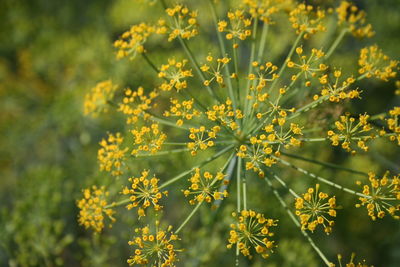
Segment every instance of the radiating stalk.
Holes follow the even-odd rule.
[[[347,32],[348,34],[348,29],[346,28],[347,29],[343,29],[335,40],[332,45],[328,51],[325,56],[325,60],[327,60],[332,54],[336,49],[339,44],[342,40],[346,34]]]
[[[205,201],[201,201],[201,203],[200,201],[192,211],[186,218],[183,222],[178,228],[175,232],[177,235],[180,231],[187,223],[193,216],[197,211],[203,203]]]

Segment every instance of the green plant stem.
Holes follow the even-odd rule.
[[[273,186],[271,182],[267,179],[265,179],[268,185],[271,189],[272,190],[274,195],[285,210],[295,225],[300,228],[300,230],[304,237],[305,237],[312,247],[317,253],[327,266],[331,267],[331,264],[323,253],[314,242],[305,230],[301,229],[301,226],[299,222],[293,213],[289,208],[279,193]]]
[[[253,70],[253,66],[252,64],[254,60],[255,56],[256,44],[257,31],[258,19],[256,19],[253,21],[252,38],[251,49],[249,62],[248,71],[248,75],[250,75],[251,74]],[[249,95],[250,89],[250,85],[254,83],[249,79],[247,81],[246,88],[246,92],[244,97],[245,101],[244,112],[246,121],[246,115],[248,115],[249,103],[251,101],[247,100],[247,96]]]
[[[234,39],[233,42],[233,56],[234,70],[236,77],[235,79],[236,83],[236,89],[238,97],[238,108],[242,108],[240,106],[241,100],[240,87],[239,83],[238,64],[238,54],[237,50],[240,48],[236,47],[238,45],[236,41],[236,39]]]
[[[308,162],[309,162],[320,165],[326,167],[340,170],[368,177],[368,174],[364,172],[359,171],[348,168],[342,167],[339,165],[334,164],[325,162],[323,162],[316,160],[307,158],[297,155],[284,152],[281,151],[281,154],[291,158],[293,158]]]
[[[293,45],[290,50],[286,58],[281,66],[281,67],[278,73],[278,78],[274,80],[274,81],[271,85],[269,92],[272,92],[277,82],[281,76],[283,72],[286,68],[287,64],[287,62],[292,56],[295,50],[295,49],[298,45],[304,34],[304,32],[301,32],[298,36],[293,44]]]
[[[267,172],[267,176],[271,175],[275,180],[276,180],[285,188],[296,198],[300,198],[300,196],[285,183],[281,178],[277,176],[274,172],[270,171],[271,174],[268,174]]]
[[[268,33],[269,25],[269,24],[264,22],[262,30],[260,42],[257,58],[257,62],[260,62],[262,59],[264,52],[267,38],[266,38]]]
[[[276,157],[274,157],[275,159],[283,164],[292,168],[312,178],[331,186],[341,190],[348,193],[361,197],[367,198],[371,198],[372,197],[355,191],[351,189],[344,187],[329,180],[325,178],[319,176],[315,174],[296,166],[280,158]]]
[[[329,49],[325,56],[325,60],[326,60],[331,56],[338,46],[348,31],[348,29],[343,29],[333,43]]]
[[[226,52],[224,40],[222,34],[218,30],[218,18],[215,6],[213,0],[209,0],[209,2],[213,19],[213,21],[215,25],[220,52],[222,57],[225,57],[227,53]],[[227,78],[227,84],[229,97],[231,98],[232,102],[233,109],[236,110],[237,108],[237,103],[235,95],[233,91],[233,88],[230,76],[231,76],[230,72],[229,67],[227,64],[224,68],[225,75]]]
[[[177,235],[180,231],[189,221],[198,210],[203,203],[205,201],[201,201],[201,203],[200,201],[192,211],[186,218],[178,228],[175,232]]]
[[[178,39],[186,54],[194,67],[200,78],[203,83],[206,79],[203,73],[200,68],[198,63],[189,47],[184,39],[182,39],[179,35]],[[220,101],[218,97],[215,93],[210,86],[206,86],[207,90],[211,97],[213,97],[217,102],[221,102]]]

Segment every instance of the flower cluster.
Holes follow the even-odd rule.
[[[139,155],[140,152],[154,154],[161,149],[163,144],[167,137],[164,133],[159,130],[159,124],[154,123],[149,126],[151,127],[144,126],[139,129],[135,129],[131,131],[134,137],[134,147],[131,153],[133,155]]]
[[[194,198],[189,200],[189,203],[193,205],[197,202],[205,201],[209,203],[213,200],[221,200],[228,196],[228,192],[225,190],[221,192],[219,189],[222,184],[227,185],[228,181],[224,179],[225,175],[219,171],[214,175],[209,172],[204,172],[202,175],[199,168],[195,168],[193,175],[188,179],[191,184],[187,190],[183,190],[185,197],[192,195]]]
[[[201,126],[198,128],[190,128],[190,132],[189,137],[192,141],[187,143],[187,147],[191,150],[192,157],[196,155],[198,150],[204,150],[215,145],[215,142],[213,141],[216,137],[218,132],[221,130],[220,126],[215,126],[213,127],[209,130],[207,130],[205,126]]]
[[[171,98],[171,103],[170,110],[163,113],[164,117],[177,117],[179,118],[176,123],[178,126],[182,126],[184,121],[183,120],[183,119],[190,120],[194,117],[196,117],[200,116],[201,112],[193,108],[194,99],[189,100],[185,100],[181,102],[180,103],[178,99],[175,99]]]
[[[340,121],[336,121],[335,124],[338,132],[331,130],[328,131],[328,136],[331,141],[333,146],[338,146],[341,142],[341,147],[352,154],[356,154],[355,148],[356,146],[364,151],[368,151],[368,147],[365,141],[371,140],[375,136],[371,133],[372,127],[368,120],[370,116],[366,114],[359,116],[358,122],[356,122],[356,118],[350,117],[350,114],[346,113],[346,115],[340,116]]]
[[[320,96],[323,97],[328,97],[330,102],[339,102],[340,100],[349,99],[360,98],[361,91],[357,89],[350,89],[351,85],[356,81],[352,76],[342,80],[342,71],[338,70],[334,70],[333,74],[329,75],[330,74],[325,74],[319,77],[319,81],[322,86],[321,90],[320,95],[314,95],[314,100],[318,100]],[[333,79],[333,82],[330,81]]]
[[[378,218],[383,218],[386,214],[390,214],[394,219],[400,219],[400,177],[399,175],[389,178],[389,172],[385,173],[382,178],[377,178],[375,173],[369,172],[369,178],[370,185],[367,184],[363,185],[360,181],[356,181],[358,185],[363,187],[363,192],[364,196],[358,198],[362,202],[355,207],[366,206],[368,213],[372,220],[376,220]]]
[[[336,10],[338,18],[338,25],[342,25],[356,37],[362,38],[363,37],[371,37],[374,35],[374,31],[372,29],[372,24],[366,24],[366,14],[363,10],[359,10],[357,6],[347,1],[341,1],[340,5]]]
[[[165,79],[165,82],[161,84],[159,88],[164,91],[169,91],[174,88],[179,92],[182,89],[187,88],[187,84],[186,77],[192,77],[193,75],[191,70],[184,69],[184,68],[188,60],[177,61],[174,59],[168,59],[168,63],[162,65],[159,72],[158,77]]]
[[[207,64],[203,64],[201,67],[201,70],[209,75],[209,77],[211,77],[204,81],[204,86],[208,86],[214,81],[216,81],[220,86],[225,87],[225,85],[223,75],[220,71],[229,63],[231,59],[226,57],[214,59],[210,54],[206,58]],[[216,67],[212,65],[213,61],[216,61],[217,63]]]
[[[164,21],[160,20],[157,25],[150,25],[146,23],[142,23],[135,25],[131,26],[129,30],[123,33],[120,38],[114,42],[114,47],[118,49],[117,54],[117,58],[120,59],[125,57],[130,56],[130,59],[134,59],[137,55],[146,52],[144,45],[149,37],[154,33],[161,34],[166,34],[167,29],[164,25]]]
[[[172,22],[169,25],[170,32],[168,37],[168,41],[171,41],[179,37],[185,39],[190,39],[198,34],[197,25],[197,12],[191,11],[186,7],[182,5],[177,5],[172,8],[168,8],[165,10],[168,16],[171,17]]]
[[[104,113],[108,111],[109,107],[108,102],[113,98],[115,93],[119,86],[113,84],[111,80],[107,80],[99,83],[94,87],[92,88],[90,93],[86,94],[84,104],[84,115],[91,115],[95,117],[99,115],[100,113]]]
[[[207,111],[206,114],[209,120],[213,121],[217,121],[217,119],[222,125],[227,126],[233,130],[235,130],[239,127],[236,121],[236,120],[244,118],[242,113],[241,110],[237,109],[234,111],[232,107],[232,100],[228,99],[222,104],[213,106],[212,109]]]
[[[109,134],[107,139],[103,139],[100,143],[101,148],[98,151],[98,159],[101,171],[105,171],[110,172],[112,176],[119,176],[123,174],[122,169],[122,165],[125,158],[125,154],[128,150],[128,148],[122,148],[120,147],[123,141],[123,138],[120,133],[114,134]]]
[[[77,200],[77,205],[80,210],[79,213],[78,220],[79,224],[84,226],[86,228],[92,228],[97,232],[101,232],[105,226],[104,221],[106,215],[112,222],[116,221],[112,214],[116,213],[110,208],[107,208],[107,199],[109,192],[105,191],[105,188],[103,187],[92,186],[92,188],[85,189],[83,192],[84,198],[78,201]]]
[[[150,92],[149,95],[146,95],[143,87],[139,87],[135,92],[129,88],[125,90],[125,96],[122,101],[119,105],[118,111],[122,112],[123,114],[127,115],[127,123],[130,124],[136,123],[140,118],[147,119],[151,116],[147,113],[154,105],[154,100],[159,94],[155,91]]]
[[[394,134],[389,137],[391,141],[396,141],[397,139],[397,143],[400,147],[400,117],[399,119],[400,113],[400,107],[395,107],[389,111],[389,118],[387,118],[387,125],[388,129]],[[382,135],[387,134],[385,133],[387,132],[383,131]]]
[[[271,18],[273,15],[278,13],[281,9],[290,7],[292,5],[292,1],[290,0],[272,0],[268,1],[258,0],[242,0],[243,4],[244,4],[246,9],[250,15],[254,18],[255,18],[259,19],[265,23],[269,24],[273,24],[274,23]]]
[[[147,226],[135,229],[135,235],[132,240],[128,242],[129,245],[135,247],[134,255],[129,258],[127,262],[130,266],[139,264],[140,265],[167,267],[175,266],[175,262],[178,260],[176,256],[181,250],[175,248],[175,241],[179,240],[178,236],[171,232],[173,226],[169,226],[166,230],[159,229],[159,223],[157,220],[155,230],[154,230]]]
[[[159,179],[155,177],[149,178],[149,170],[143,170],[140,177],[133,177],[128,179],[131,184],[129,187],[124,187],[122,191],[122,195],[129,195],[130,203],[125,207],[129,210],[135,207],[139,207],[137,213],[138,211],[139,218],[146,215],[145,211],[149,206],[153,206],[156,211],[158,211],[163,207],[159,205],[159,201],[162,197],[163,194],[167,196],[167,191],[161,192],[158,186]]]
[[[315,188],[309,188],[306,193],[303,194],[303,197],[296,198],[295,205],[296,211],[296,215],[299,216],[302,229],[307,229],[313,232],[319,225],[323,226],[325,233],[330,234],[332,231],[332,226],[334,225],[334,221],[329,219],[328,215],[332,217],[336,217],[336,197],[329,197],[328,194],[319,191],[319,184],[316,184]]]
[[[369,78],[371,77],[375,77],[382,80],[387,81],[391,78],[396,77],[396,69],[399,62],[395,60],[392,60],[379,49],[377,45],[374,45],[361,49],[359,58],[358,63],[360,67],[359,72],[360,74],[364,75]]]
[[[226,39],[231,40],[235,38],[235,39],[244,40],[251,35],[251,30],[248,28],[251,26],[252,22],[250,18],[246,17],[244,10],[238,10],[240,9],[230,12],[226,13],[229,20],[229,24],[226,20],[222,20],[218,22],[218,31],[221,32],[226,32],[226,36],[225,34]]]
[[[313,5],[307,5],[302,3],[292,10],[289,15],[289,20],[292,24],[292,27],[296,30],[296,34],[305,34],[302,36],[306,39],[317,32],[321,32],[326,31],[326,27],[323,25],[322,21],[325,17],[325,11],[319,9],[315,11]]]
[[[228,240],[229,244],[226,246],[231,249],[234,244],[236,244],[243,255],[249,258],[252,258],[251,251],[252,248],[264,258],[268,258],[272,250],[275,246],[275,241],[270,240],[274,233],[269,229],[272,227],[277,225],[277,220],[270,219],[266,219],[263,214],[250,210],[243,210],[238,214],[234,212],[232,216],[236,219],[237,223],[231,224],[230,236]]]

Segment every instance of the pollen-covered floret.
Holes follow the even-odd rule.
[[[179,92],[181,90],[187,88],[187,84],[186,77],[193,77],[192,70],[188,69],[185,69],[185,66],[188,61],[187,60],[177,61],[173,58],[169,58],[167,64],[163,64],[160,68],[160,71],[158,75],[159,78],[163,78],[165,81],[158,87],[164,91],[169,91],[174,88]]]
[[[213,127],[209,130],[207,130],[205,126],[201,126],[198,128],[190,128],[190,132],[189,137],[192,141],[187,144],[188,147],[191,151],[191,155],[194,156],[196,155],[198,150],[204,150],[215,145],[214,141],[217,137],[217,133],[221,130],[220,126],[215,126]]]
[[[128,148],[120,148],[123,141],[123,138],[120,133],[114,134],[109,134],[107,139],[103,139],[100,143],[101,148],[98,151],[98,159],[101,171],[111,172],[111,175],[115,176],[119,176],[123,174],[122,168],[125,158],[125,154],[128,150]]]
[[[296,34],[304,33],[303,37],[306,39],[310,37],[309,36],[322,31],[326,31],[326,27],[323,25],[322,21],[325,17],[325,11],[320,9],[314,10],[314,7],[312,5],[308,5],[301,3],[289,13],[289,20],[292,24],[292,27],[296,30]]]
[[[378,218],[382,218],[387,214],[391,215],[394,219],[400,219],[400,176],[398,175],[391,178],[389,176],[389,172],[385,173],[382,178],[377,178],[375,173],[369,172],[369,184],[364,184],[360,181],[356,181],[358,185],[364,187],[362,192],[365,196],[359,198],[361,203],[356,205],[356,207],[364,206],[368,209],[368,214],[372,220],[376,220]]]
[[[201,202],[205,201],[209,203],[214,200],[221,200],[229,195],[228,194],[227,190],[219,191],[219,189],[223,184],[227,185],[228,181],[224,179],[225,175],[219,171],[214,175],[207,171],[203,173],[201,173],[199,168],[196,168],[193,173],[189,180],[190,184],[191,184],[187,190],[183,190],[185,197],[193,196],[193,198],[189,200],[189,203],[193,205],[197,202]]]
[[[228,12],[227,15],[229,22],[222,20],[218,22],[218,32],[226,32],[225,38],[229,40],[236,39],[244,40],[251,35],[251,31],[249,28],[252,23],[251,19],[247,16],[244,10],[237,9],[237,10]]]
[[[201,115],[201,112],[193,108],[194,101],[193,99],[189,100],[185,100],[181,102],[177,99],[171,98],[170,103],[171,101],[171,105],[169,110],[164,111],[163,115],[166,117],[175,117],[179,118],[176,123],[178,126],[182,126],[184,122],[184,120],[190,120]]]
[[[399,62],[395,60],[392,60],[379,49],[377,45],[367,47],[360,49],[360,56],[358,62],[360,67],[359,74],[364,75],[368,78],[374,77],[380,79],[387,82],[390,78],[394,78],[397,74],[396,70]]]
[[[230,236],[228,240],[229,244],[226,246],[231,249],[236,244],[243,255],[251,259],[252,258],[251,251],[254,250],[264,258],[268,258],[276,245],[274,241],[270,239],[274,234],[271,230],[272,226],[277,226],[277,220],[265,218],[263,214],[250,210],[242,210],[240,214],[232,213],[232,216],[236,219],[236,223],[231,224]]]
[[[111,80],[107,80],[99,83],[94,87],[92,88],[90,93],[86,94],[84,104],[84,115],[90,115],[96,117],[101,113],[106,113],[109,109],[109,104],[108,102],[112,100],[117,89],[119,89],[117,85],[113,84]]]
[[[109,192],[105,191],[105,187],[103,186],[99,188],[96,186],[92,186],[92,188],[85,189],[83,192],[84,198],[77,201],[77,205],[80,210],[79,212],[78,219],[79,224],[84,226],[86,229],[91,228],[97,232],[101,232],[105,225],[104,221],[107,216],[112,222],[116,221],[112,214],[116,213],[110,208],[107,208],[107,199]],[[110,225],[111,228],[111,222]]]
[[[213,121],[217,121],[224,125],[228,126],[230,129],[235,130],[239,127],[237,122],[235,121],[242,119],[243,115],[240,109],[233,110],[232,106],[232,102],[229,98],[225,101],[226,102],[219,105],[214,105],[211,110],[207,110],[206,114],[209,120]]]
[[[155,154],[161,149],[163,144],[167,137],[166,133],[161,132],[159,128],[159,124],[154,123],[150,125],[150,127],[146,126],[136,129],[132,130],[131,132],[134,137],[134,147],[131,153],[133,155],[138,155],[142,153],[146,153]]]
[[[169,32],[168,41],[171,41],[179,37],[185,39],[189,39],[199,34],[198,33],[197,11],[191,11],[185,6],[178,4],[172,8],[168,8],[165,10],[168,16],[171,17],[171,23],[168,24]]]
[[[148,207],[153,206],[154,210],[158,211],[162,209],[162,207],[159,202],[163,195],[167,195],[167,191],[160,191],[158,185],[159,179],[154,176],[149,178],[150,170],[143,170],[140,177],[133,177],[128,179],[131,184],[130,186],[125,186],[122,191],[122,195],[128,195],[129,197],[130,203],[125,207],[129,210],[138,206],[138,210],[137,210],[139,218],[146,215],[145,211]]]
[[[358,8],[357,6],[347,1],[341,1],[340,5],[336,10],[338,18],[338,25],[342,25],[348,29],[355,37],[372,37],[374,34],[371,24],[366,24],[366,13]]]
[[[135,229],[135,235],[132,240],[127,243],[135,248],[134,253],[127,262],[130,266],[137,265],[157,266],[164,267],[173,267],[178,260],[176,254],[182,250],[176,248],[174,243],[179,240],[178,236],[172,232],[172,226],[170,226],[165,230],[160,229],[159,221],[156,221],[155,229],[146,226],[142,228]]]
[[[300,219],[300,223],[303,230],[309,229],[312,233],[318,226],[318,225],[322,225],[326,234],[332,233],[332,226],[334,225],[334,221],[329,218],[332,217],[336,217],[336,199],[334,196],[329,198],[328,194],[319,191],[319,184],[316,184],[315,188],[309,188],[306,193],[303,194],[303,197],[298,197],[295,202],[296,214]]]

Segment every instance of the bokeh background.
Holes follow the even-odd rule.
[[[96,119],[83,117],[82,106],[84,96],[97,82],[108,79],[135,87],[152,83],[152,72],[140,61],[116,60],[112,42],[132,24],[151,18],[156,19],[161,13],[159,8],[149,5],[147,1],[121,0],[110,1],[106,0],[0,0],[0,262],[0,266],[126,266],[126,258],[132,253],[126,242],[131,238],[134,217],[132,213],[120,216],[115,226],[101,235],[94,235],[77,225],[76,199],[81,198],[81,189],[94,184],[112,185],[113,179],[98,170],[96,159],[98,143],[108,133],[123,129],[123,120],[113,115]],[[314,234],[316,241],[333,261],[338,252],[348,257],[352,251],[376,266],[400,266],[400,224],[388,218],[372,224],[365,212],[351,207],[340,212],[335,231],[328,239],[323,235]],[[181,266],[232,266],[235,253],[226,250],[226,227],[229,223],[229,208],[216,219],[205,210],[201,212],[201,218],[191,224],[192,231],[183,231],[187,243],[185,256],[181,260]],[[272,215],[281,219],[278,233],[279,246],[268,262],[257,259],[246,264],[254,266],[321,266],[321,262],[306,241],[280,209],[272,210]],[[391,57],[399,59],[400,29],[400,0],[367,0],[359,1],[359,6],[367,11],[369,20],[373,25],[377,35],[370,40],[365,41],[363,45],[376,43]],[[338,163],[349,164],[363,170],[369,165],[399,173],[399,150],[388,147],[383,143],[374,155],[359,162],[338,151],[315,151],[311,156],[317,155]],[[369,110],[373,114],[399,103],[399,98],[394,97],[395,83],[376,83],[368,81],[364,85],[364,100],[351,107],[355,112]],[[348,37],[337,52],[334,60],[344,65],[357,55],[353,52],[361,45]],[[292,32],[283,30],[278,34],[272,34],[268,43],[272,51],[279,51],[282,40],[290,40]],[[182,165],[191,165],[182,157],[169,158],[170,165],[168,172],[176,173]],[[155,58],[180,53],[180,47],[172,45],[159,48]],[[153,168],[166,172],[161,161],[152,165],[138,160],[131,165],[133,169]],[[168,204],[174,209],[190,211],[186,202],[171,199]],[[265,197],[253,200],[260,207],[274,201],[267,193]],[[318,168],[317,172],[332,177],[344,174]],[[350,196],[336,193],[343,203],[354,203]],[[206,12],[206,7],[195,0],[187,2]],[[174,218],[174,213],[166,217]]]

